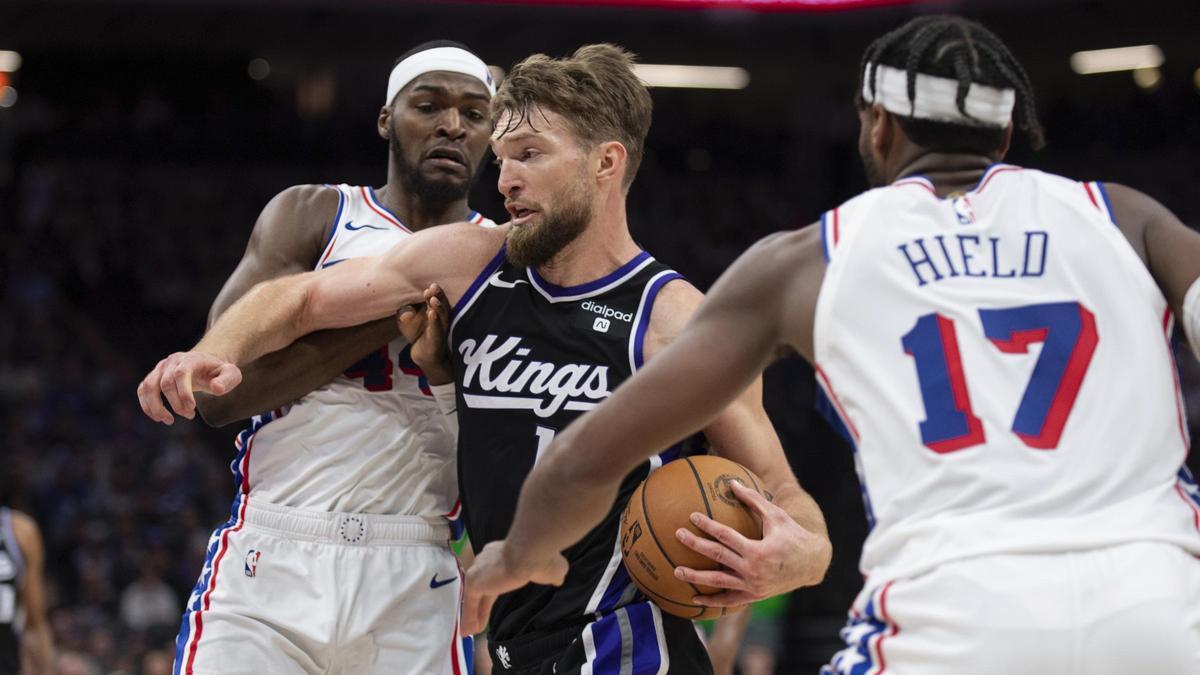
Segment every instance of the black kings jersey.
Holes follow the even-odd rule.
[[[588,284],[564,288],[546,282],[536,271],[507,263],[503,248],[458,303],[452,316],[451,339],[458,379],[459,463],[460,493],[474,550],[508,534],[523,481],[556,433],[605,399],[643,363],[643,345],[656,296],[666,283],[682,277],[644,252],[610,274]],[[593,620],[595,614],[611,611],[638,597],[621,563],[617,538],[619,517],[630,494],[654,467],[700,447],[691,441],[666,450],[624,478],[615,505],[600,525],[564,553],[571,567],[562,587],[531,585],[497,599],[491,617],[491,635],[497,642]]]
[[[12,512],[8,508],[0,507],[0,675],[16,675],[20,669],[19,643],[17,626],[21,613],[18,588],[23,576],[23,556],[17,542],[12,525]]]

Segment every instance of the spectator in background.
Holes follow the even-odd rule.
[[[165,561],[161,551],[155,550],[146,554],[142,563],[139,567],[141,574],[122,591],[120,601],[120,616],[125,625],[136,631],[145,631],[156,627],[173,626],[181,612],[182,607],[177,596],[163,580],[161,574]]]

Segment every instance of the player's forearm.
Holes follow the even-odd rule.
[[[264,355],[241,367],[243,379],[241,385],[229,393],[218,397],[197,392],[196,399],[202,417],[210,426],[223,426],[290,403],[327,383],[365,356],[397,337],[399,332],[393,319],[389,317],[366,324],[344,329],[316,332],[300,338],[284,349]]]
[[[600,521],[612,506],[616,496],[619,480],[609,480],[597,475],[593,480],[582,480],[580,474],[562,466],[570,455],[571,436],[569,428],[563,435],[562,451],[552,456],[548,455],[534,467],[521,492],[512,526],[506,539],[509,543],[505,550],[528,560],[537,560],[562,551],[578,541]]]
[[[788,481],[777,487],[768,489],[772,490],[773,502],[786,512],[795,522],[803,527],[808,531],[828,539],[827,525],[820,507],[809,494],[792,481]]]
[[[791,585],[808,586],[819,584],[824,578],[832,561],[832,546],[824,517],[816,501],[793,480],[767,487],[772,493],[774,503],[805,530],[815,536],[791,540],[795,548],[787,556],[791,573]]]
[[[703,428],[742,390],[758,371],[739,363],[722,372],[695,367],[695,363],[722,356],[723,347],[704,348],[705,332],[695,331],[680,338],[677,343],[652,360],[644,370],[633,377],[598,408],[586,414],[558,435],[525,483],[509,540],[517,536],[522,544],[506,549],[519,552],[522,546],[538,546],[540,550],[559,552],[578,540],[601,520],[612,504],[621,479],[651,455]]]
[[[53,643],[48,624],[47,626],[44,622],[37,626],[27,626],[22,638],[25,660],[31,670],[30,675],[50,675],[54,674]]]
[[[310,290],[307,280],[314,272],[276,279],[256,285],[223,313],[193,350],[215,355],[227,361],[240,365],[248,363],[263,355],[281,349],[311,330],[307,330],[307,306]]]

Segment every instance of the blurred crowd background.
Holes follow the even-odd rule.
[[[802,226],[866,186],[856,153],[857,120],[851,103],[860,53],[874,37],[921,12],[957,11],[982,20],[1007,40],[1032,77],[1050,146],[1036,155],[1018,140],[1010,161],[1076,177],[1124,182],[1155,196],[1194,228],[1200,222],[1200,48],[1194,39],[1200,13],[1194,0],[1129,3],[1118,0],[960,1],[816,13],[649,9],[476,3],[193,1],[112,3],[8,0],[0,9],[0,50],[19,50],[23,62],[0,93],[0,287],[0,500],[35,516],[46,538],[51,615],[64,675],[168,673],[181,607],[198,574],[207,536],[227,516],[234,489],[228,469],[236,426],[213,430],[198,422],[159,427],[140,416],[135,383],[159,358],[198,339],[211,300],[239,258],[257,213],[275,193],[294,183],[383,184],[387,149],[373,128],[393,58],[424,39],[457,38],[502,68],[535,50],[561,55],[586,42],[613,41],[633,50],[647,62],[742,66],[752,75],[748,88],[736,91],[654,89],[655,118],[643,167],[631,193],[630,224],[643,246],[705,288],[754,240],[773,231]],[[833,653],[847,607],[862,581],[855,564],[866,526],[850,453],[815,414],[813,374],[801,361],[789,359],[768,372],[766,402],[801,481],[824,507],[835,544],[835,566],[823,587],[797,592],[776,616],[775,672],[810,672]],[[1074,50],[1159,44],[1167,60],[1154,72],[1077,76],[1067,63]],[[1200,433],[1200,369],[1186,348],[1177,348],[1193,433]],[[504,221],[489,165],[472,195],[477,210]]]

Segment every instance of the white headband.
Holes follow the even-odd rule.
[[[922,119],[973,126],[1005,127],[1010,123],[1015,101],[1015,89],[1000,89],[975,83],[971,84],[965,100],[966,116],[957,106],[958,80],[917,73],[915,84],[915,101],[909,101],[907,71],[880,64],[867,63],[863,78],[863,100],[867,103],[878,103],[891,113]],[[872,68],[875,73],[875,86],[873,92],[870,79]]]
[[[413,80],[426,73],[436,71],[444,71],[458,73],[474,77],[482,82],[491,96],[495,95],[496,88],[490,71],[484,62],[466,50],[454,47],[438,47],[425,50],[412,55],[397,64],[390,74],[385,104],[391,104],[397,93]]]

